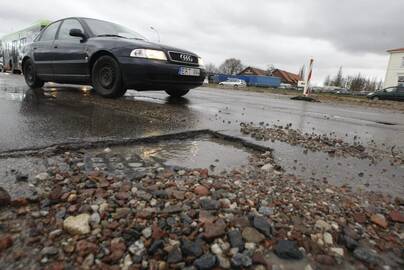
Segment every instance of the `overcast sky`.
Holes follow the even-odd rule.
[[[335,74],[340,65],[345,73],[355,74],[359,72],[370,77],[384,78],[388,58],[387,49],[404,47],[403,21],[404,0],[225,0],[149,0],[145,1],[129,0],[70,0],[66,1],[46,0],[3,0],[0,9],[0,35],[15,31],[30,25],[39,19],[47,19],[54,20],[71,16],[83,16],[113,21],[127,26],[139,32],[153,41],[157,41],[157,34],[150,29],[151,25],[160,31],[162,43],[191,50],[202,56],[206,63],[213,63],[218,66],[227,58],[233,57],[241,59],[244,65],[265,68],[270,65],[297,73],[300,67],[308,61],[309,57],[313,57],[315,61],[313,79],[315,83],[322,83],[327,74]]]

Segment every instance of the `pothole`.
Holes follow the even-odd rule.
[[[165,166],[183,168],[208,168],[212,172],[219,172],[242,166],[248,164],[248,157],[255,151],[236,143],[217,138],[208,135],[204,135],[196,138],[180,140],[170,140],[153,143],[144,143],[133,145],[119,146],[111,147],[111,151],[108,155],[119,159],[122,168],[127,169],[136,165],[136,160],[142,160],[146,161],[151,160],[156,161]],[[108,159],[101,148],[88,151],[92,155],[104,156],[103,158]]]

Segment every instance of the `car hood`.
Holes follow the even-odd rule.
[[[199,56],[198,55],[190,51],[170,46],[158,43],[156,43],[144,40],[127,39],[114,37],[100,37],[96,39],[99,40],[103,40],[114,41],[116,49],[119,47],[122,48],[134,49],[139,48],[151,49],[169,51],[175,51],[187,53],[197,56]]]

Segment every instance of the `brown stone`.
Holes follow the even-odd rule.
[[[49,198],[50,200],[55,202],[60,200],[63,194],[62,190],[62,186],[61,185],[57,185],[55,186],[54,186],[49,194]]]
[[[397,211],[394,211],[390,212],[389,216],[391,220],[395,222],[404,223],[404,214],[400,213],[402,212]]]
[[[96,244],[90,242],[85,240],[81,240],[77,242],[76,246],[76,250],[80,256],[84,257],[90,253],[95,254],[98,248]]]
[[[388,226],[388,224],[384,216],[380,214],[375,214],[371,216],[371,221],[375,224],[383,228],[387,228]]]
[[[13,245],[13,240],[11,236],[9,235],[4,235],[0,237],[0,252],[1,252],[7,249]]]
[[[353,217],[355,221],[356,222],[362,224],[366,222],[367,221],[367,217],[366,214],[362,213],[355,213],[354,212]]]
[[[119,192],[114,196],[119,200],[128,200],[129,197],[129,193],[127,192]]]
[[[10,204],[11,198],[7,191],[4,188],[0,187],[0,207],[2,206],[6,206]]]
[[[122,239],[118,238],[115,238],[111,240],[110,251],[111,253],[106,257],[105,257],[103,261],[109,263],[117,263],[121,259],[124,254],[126,250],[126,246]]]
[[[242,236],[246,241],[247,242],[258,243],[264,240],[265,240],[265,236],[259,232],[255,229],[251,227],[247,227],[243,230],[242,234]]]
[[[46,270],[63,270],[65,269],[64,264],[63,262],[55,262],[51,263],[44,268]]]
[[[159,225],[155,223],[152,226],[152,239],[154,240],[158,240],[162,238],[166,235],[166,232],[165,232],[159,228],[161,227],[157,226]]]
[[[319,263],[324,265],[328,265],[331,266],[336,264],[336,262],[334,258],[330,256],[326,255],[317,255],[315,258],[315,260]]]
[[[263,255],[259,253],[255,253],[252,258],[252,261],[254,265],[262,265],[264,266],[266,270],[270,270],[272,269],[272,265],[271,264]]]
[[[204,231],[203,237],[207,240],[212,240],[225,234],[226,224],[222,221],[220,220],[214,223],[206,223],[204,226]]]
[[[209,195],[209,191],[206,187],[202,185],[199,185],[195,187],[194,192],[196,194],[199,196],[207,196]]]

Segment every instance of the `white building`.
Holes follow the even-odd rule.
[[[404,85],[404,48],[400,48],[398,49],[387,50],[390,54],[386,75],[384,83],[384,87],[390,87],[400,85]]]

